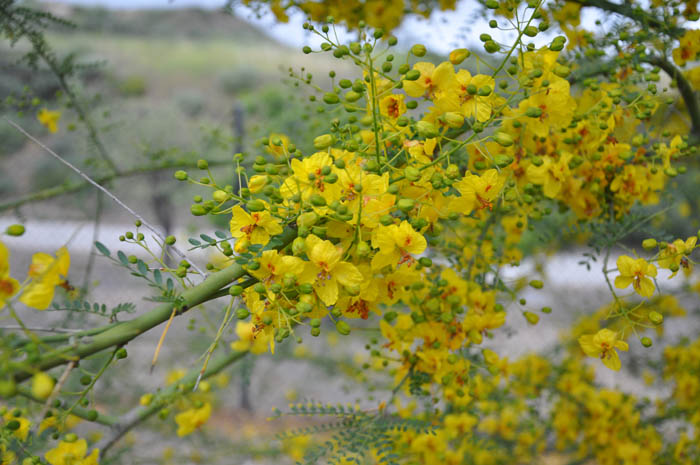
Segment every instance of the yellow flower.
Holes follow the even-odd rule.
[[[42,400],[48,398],[53,390],[54,386],[54,380],[50,376],[43,372],[39,372],[34,375],[32,379],[32,395]]]
[[[427,242],[423,235],[413,229],[413,228],[407,221],[403,221],[400,225],[381,226],[373,231],[372,242],[372,247],[380,249],[373,258],[371,264],[373,270],[381,269],[387,266],[395,267],[404,263],[411,263],[415,261],[412,255],[420,254],[427,248]]]
[[[453,185],[461,193],[461,197],[453,199],[449,207],[454,211],[460,212],[466,215],[470,214],[475,208],[481,209],[488,208],[490,211],[493,207],[493,202],[498,196],[503,186],[505,181],[498,173],[495,169],[489,169],[480,176],[467,172],[464,178]]]
[[[3,416],[6,423],[13,420],[19,422],[19,427],[15,430],[11,433],[18,439],[23,442],[27,439],[30,429],[31,423],[28,419],[21,416],[15,416],[12,411],[7,411]]]
[[[676,239],[673,243],[669,243],[666,248],[661,251],[658,262],[660,267],[670,269],[674,272],[670,277],[674,277],[682,265],[686,274],[689,274],[692,269],[692,264],[687,257],[695,248],[697,241],[697,236],[691,236],[685,242],[681,239]]]
[[[236,333],[240,339],[231,343],[231,349],[238,351],[249,351],[254,354],[259,354],[267,352],[269,341],[271,350],[274,354],[274,345],[272,334],[268,332],[260,331],[256,331],[255,324],[247,322],[239,321],[236,326]]]
[[[272,236],[282,233],[283,229],[273,216],[269,212],[265,211],[249,213],[237,205],[232,209],[232,217],[230,221],[230,231],[233,238],[244,238],[252,244],[267,244]]]
[[[617,265],[620,275],[615,278],[615,288],[623,289],[632,284],[636,292],[643,297],[652,297],[655,288],[654,284],[649,277],[655,277],[657,274],[657,268],[642,258],[634,259],[628,256],[620,256],[617,261]]]
[[[591,357],[599,357],[607,368],[618,371],[621,367],[621,363],[618,355],[615,349],[626,351],[628,350],[628,344],[618,339],[618,333],[606,328],[599,331],[594,335],[582,335],[578,340],[581,347],[585,354]]]
[[[9,276],[9,252],[5,245],[0,241],[0,308],[2,308],[7,300],[17,293],[19,285],[18,281]]]
[[[57,132],[58,128],[58,122],[61,116],[61,112],[48,110],[45,108],[43,108],[38,112],[37,117],[38,121],[43,125],[48,128],[49,132],[53,133]]]
[[[207,402],[199,408],[192,408],[180,413],[176,415],[175,420],[178,425],[177,436],[182,437],[188,435],[201,426],[208,420],[211,414],[211,404]]]
[[[49,305],[53,299],[56,286],[67,284],[64,278],[67,276],[70,265],[70,255],[65,247],[61,247],[56,254],[56,258],[46,253],[37,253],[33,255],[28,274],[32,280],[26,287],[20,298],[21,302],[30,307],[40,310],[45,310]]]
[[[363,280],[363,276],[352,263],[341,261],[343,254],[342,249],[336,247],[329,241],[321,239],[314,235],[309,235],[306,239],[307,254],[310,260],[306,265],[302,279],[303,281],[312,283],[313,287],[321,301],[329,307],[337,302],[339,293],[338,284],[351,288],[356,288],[359,292],[359,287]]]
[[[48,451],[44,456],[50,465],[98,465],[99,449],[94,449],[86,458],[87,447],[87,443],[85,439],[82,439],[72,442],[61,441],[56,448]]]
[[[697,55],[700,51],[700,30],[688,30],[680,40],[679,47],[675,48],[672,53],[674,61],[680,66],[684,66],[686,62],[695,60]]]
[[[414,81],[403,80],[403,88],[408,95],[412,97],[420,97],[425,96],[431,99],[444,96],[447,93],[455,93],[458,85],[453,65],[448,62],[443,62],[436,68],[432,63],[424,62],[419,62],[414,65],[414,70],[420,71],[420,78]]]
[[[394,120],[406,112],[406,106],[404,102],[404,94],[393,94],[385,97],[381,99],[379,103],[380,113]]]
[[[539,137],[545,137],[549,135],[550,130],[555,130],[569,125],[576,106],[574,99],[570,96],[570,86],[568,81],[560,78],[554,77],[546,89],[535,93],[520,103],[519,110],[524,116],[529,109],[536,109],[540,111],[539,117],[523,117],[522,122],[527,124],[527,128]]]
[[[547,198],[555,198],[560,192],[563,186],[570,174],[568,164],[572,157],[571,153],[563,153],[557,162],[548,157],[544,158],[543,162],[540,166],[530,165],[527,169],[527,175],[529,180],[534,184],[543,186],[543,192]]]

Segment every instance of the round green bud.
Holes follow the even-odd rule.
[[[92,377],[86,374],[86,375],[81,376],[80,380],[80,384],[85,386],[89,385],[92,381]]]
[[[265,210],[265,206],[264,202],[258,199],[254,199],[252,200],[251,200],[246,203],[246,207],[249,211],[254,212],[259,212]]]
[[[250,314],[248,310],[248,309],[241,307],[236,310],[236,314],[237,318],[243,320],[247,318]]]
[[[513,145],[514,141],[511,135],[507,133],[500,131],[498,131],[493,134],[493,139],[500,145],[506,147]]]
[[[431,267],[432,265],[432,261],[430,258],[426,257],[421,257],[419,260],[420,265],[424,267]]]
[[[662,314],[656,311],[653,311],[649,312],[648,317],[651,322],[656,325],[659,325],[663,323],[664,318]]]
[[[208,169],[208,164],[207,160],[201,159],[200,158],[197,162],[197,168],[201,170],[205,170]]]
[[[652,238],[649,238],[642,241],[642,247],[646,250],[651,250],[657,247],[657,243],[656,239]]]
[[[165,242],[168,245],[173,245],[176,243],[176,239],[175,236],[171,235],[166,237]]]
[[[397,208],[401,211],[405,213],[407,213],[411,211],[415,206],[415,202],[413,199],[403,198],[404,199],[400,199],[397,203]]]
[[[329,134],[323,134],[323,135],[316,137],[313,142],[314,148],[317,150],[321,150],[325,149],[329,147],[333,144],[334,140],[333,136]]]
[[[298,286],[299,292],[299,293],[304,294],[311,294],[313,291],[313,286],[309,283],[303,283]]]
[[[420,71],[416,70],[417,69],[412,69],[405,74],[404,79],[410,81],[414,81],[419,79],[421,75]]]
[[[92,409],[93,410],[89,410],[86,416],[86,419],[89,421],[93,421],[97,420],[98,416],[98,412],[96,410]]]
[[[331,104],[335,104],[339,103],[339,97],[334,93],[325,93],[323,99],[324,103],[331,105]]]
[[[8,226],[5,231],[7,235],[12,236],[18,237],[23,235],[25,231],[25,226],[20,224],[15,224]]]
[[[643,346],[647,348],[652,346],[653,343],[651,338],[647,337],[642,337],[640,341]]]
[[[207,214],[208,212],[208,208],[203,205],[197,204],[192,204],[190,210],[192,215],[197,216],[203,216]]]
[[[530,286],[536,289],[542,289],[543,287],[543,282],[540,280],[531,280],[529,283]]]
[[[8,399],[16,395],[17,391],[16,383],[12,378],[0,381],[0,398],[4,399]]]
[[[529,324],[534,325],[536,325],[539,321],[539,317],[538,315],[534,313],[529,311],[525,311],[524,313],[523,311],[523,316],[525,317]]]
[[[427,51],[426,47],[424,45],[420,44],[415,44],[415,45],[411,47],[410,51],[414,56],[418,57],[422,57],[426,55]]]
[[[267,292],[266,286],[262,283],[256,283],[253,288],[254,291],[260,294],[266,294]]]
[[[304,54],[310,54],[312,51],[311,47],[307,46],[304,46],[302,50]]]
[[[123,346],[116,351],[115,357],[119,360],[122,359],[127,358],[128,354],[126,349]]]
[[[232,285],[229,289],[229,295],[234,296],[239,296],[243,293],[244,289],[242,286],[238,285]]]
[[[320,327],[312,327],[310,331],[310,334],[315,337],[319,336],[320,334]]]
[[[188,179],[188,173],[182,170],[179,170],[174,173],[174,177],[175,179],[180,181],[184,181]]]
[[[351,329],[347,322],[343,321],[344,320],[340,320],[338,321],[337,321],[335,326],[338,333],[342,335],[349,335],[351,331]]]

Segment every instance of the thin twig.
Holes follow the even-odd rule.
[[[19,325],[1,325],[0,330],[25,330],[43,332],[66,333],[73,333],[82,332],[83,330],[78,329],[56,328],[27,327],[29,326],[23,327]]]
[[[41,420],[45,417],[46,413],[52,405],[53,401],[58,395],[64,384],[67,380],[70,373],[77,364],[77,360],[72,360],[66,367],[58,381],[43,406],[41,412],[38,417],[40,421],[36,423],[39,425]]]
[[[165,244],[165,239],[160,232],[140,215],[124,203],[104,187],[93,180],[79,169],[73,165],[26,131],[20,126],[8,118],[6,118],[9,124],[32,141],[38,145],[48,153],[75,172],[95,187],[104,193],[120,206],[126,210],[134,217],[141,221],[140,222]],[[188,261],[191,265],[202,277],[206,278],[207,274],[191,261],[187,259],[186,255],[174,245],[170,247],[181,258]]]

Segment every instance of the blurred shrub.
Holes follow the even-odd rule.
[[[146,94],[146,82],[144,78],[139,76],[129,76],[119,82],[118,86],[120,94],[125,97],[140,97]]]
[[[194,91],[183,91],[176,98],[177,105],[184,114],[192,118],[199,116],[206,107],[206,102],[205,98],[201,93]]]
[[[0,114],[0,157],[8,156],[20,150],[24,145],[27,139],[23,135],[3,121],[5,116],[6,115]]]
[[[237,95],[241,93],[244,93],[258,87],[264,82],[264,76],[258,71],[248,68],[238,68],[227,73],[221,76],[220,81],[221,90],[228,95]]]

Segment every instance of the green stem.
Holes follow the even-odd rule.
[[[14,365],[17,370],[14,377],[18,383],[31,377],[35,371],[45,371],[73,360],[79,360],[111,347],[123,346],[138,336],[168,320],[172,312],[173,304],[169,302],[160,305],[147,313],[128,321],[117,324],[98,334],[90,342],[73,345],[67,345],[46,354],[33,365],[33,371],[25,370],[20,364]],[[211,274],[203,281],[197,285],[183,291],[181,295],[182,301],[182,309],[179,314],[184,313],[194,307],[212,299],[212,295],[217,295],[223,288],[246,275],[246,271],[241,265],[233,264],[227,268]],[[296,235],[296,230],[289,228],[278,237],[282,243],[281,248],[287,245]]]

